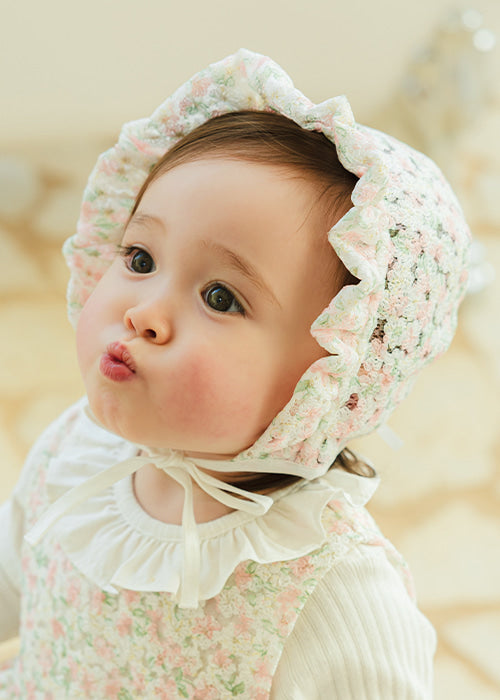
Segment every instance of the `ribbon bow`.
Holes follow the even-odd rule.
[[[205,473],[203,467],[212,471],[229,472],[240,470],[244,464],[245,471],[291,474],[310,478],[310,473],[306,467],[289,461],[277,459],[233,461],[192,460],[179,452],[169,451],[159,454],[154,454],[146,448],[141,448],[150,454],[130,458],[120,462],[96,474],[64,494],[47,509],[25,537],[26,541],[34,547],[57,521],[70,511],[88,499],[135,472],[142,467],[152,463],[182,485],[185,492],[182,516],[183,540],[183,568],[181,582],[176,595],[181,608],[196,608],[198,604],[200,569],[200,541],[193,506],[193,480],[209,495],[226,506],[258,516],[266,513],[274,502],[272,497],[243,490]]]

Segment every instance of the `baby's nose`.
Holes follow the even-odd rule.
[[[163,344],[168,342],[172,336],[172,324],[164,309],[161,309],[159,303],[151,303],[149,304],[141,304],[130,308],[125,312],[123,321],[126,328],[147,339],[156,344]]]

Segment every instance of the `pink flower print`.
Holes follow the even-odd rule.
[[[319,360],[312,365],[309,370],[309,373],[319,378],[324,386],[328,385],[332,382],[331,369],[329,363],[321,360]],[[328,359],[327,357],[322,359]]]
[[[153,641],[160,639],[160,626],[163,616],[161,611],[155,610],[149,610],[147,615],[151,622],[148,628],[148,632],[149,638]]]
[[[179,658],[181,654],[181,648],[179,644],[175,643],[171,643],[170,645],[165,648],[165,656],[171,666],[176,666]]]
[[[102,613],[102,607],[105,600],[105,595],[103,591],[99,590],[95,590],[92,596],[91,603],[91,608],[94,613],[98,615]]]
[[[99,214],[100,209],[92,203],[88,201],[83,201],[80,211],[80,217],[83,219],[93,218]]]
[[[62,568],[65,573],[72,574],[74,573],[74,569],[72,564],[70,560],[68,558],[64,558],[62,562]],[[59,552],[60,550],[61,549],[57,550]]]
[[[47,573],[46,583],[48,588],[52,588],[53,584],[54,584],[56,572],[58,567],[56,558],[52,560],[49,566]]]
[[[79,675],[80,669],[80,667],[73,658],[68,658],[68,667],[70,671],[71,679],[74,681],[76,681]]]
[[[136,148],[139,152],[148,155],[154,155],[154,147],[149,143],[145,141],[139,139],[135,137],[131,134],[128,134],[129,138],[131,142]]]
[[[33,594],[36,589],[37,585],[37,577],[31,572],[29,572],[26,579],[29,592]]]
[[[52,628],[52,632],[54,639],[58,639],[65,636],[65,632],[63,627],[60,622],[56,619],[52,619],[51,624]]]
[[[134,677],[133,683],[133,687],[136,693],[140,693],[140,697],[145,697],[146,687],[145,678],[143,674],[139,674]]]
[[[300,447],[297,453],[297,457],[300,457],[300,461],[307,466],[312,469],[319,469],[318,458],[318,453],[317,449],[313,447],[308,443],[304,442]]]
[[[314,572],[315,568],[311,561],[310,556],[305,556],[290,562],[289,567],[294,575],[303,578],[310,577]]]
[[[89,673],[87,669],[83,669],[83,676],[81,684],[82,689],[84,692],[86,697],[90,697],[94,695],[95,691],[96,681]]]
[[[277,434],[269,437],[267,444],[267,448],[270,453],[275,453],[283,448],[286,444],[286,438],[282,435]]]
[[[165,649],[164,649],[159,653],[157,655],[155,661],[155,665],[159,667],[163,667],[165,663],[165,661],[167,657],[167,653]]]
[[[138,603],[140,599],[140,596],[139,592],[126,589],[122,591],[122,595],[127,605],[132,605]]]
[[[40,492],[36,491],[32,495],[29,501],[29,506],[30,510],[32,513],[36,513],[41,505],[41,501]]]
[[[26,573],[28,572],[30,565],[30,557],[26,555],[24,556],[23,556],[21,560],[22,570]]]
[[[38,657],[38,661],[42,670],[47,675],[54,663],[53,657],[52,650],[49,646],[45,644],[41,646]]]
[[[348,523],[346,521],[342,520],[337,520],[339,521],[334,522],[331,528],[331,532],[341,535],[341,534],[345,534],[351,531],[352,529]]]
[[[160,698],[160,700],[171,700],[174,698],[179,697],[177,685],[174,679],[165,679],[165,681],[162,681],[162,686],[160,687],[157,686],[154,690],[154,698]]]
[[[30,631],[34,629],[35,627],[35,621],[34,614],[30,612],[26,615],[25,620],[25,628]]]
[[[105,696],[107,700],[119,700],[119,694],[121,690],[121,684],[119,680],[115,679],[107,683],[105,687]]]
[[[191,85],[191,92],[194,97],[200,97],[204,95],[210,86],[212,82],[210,78],[199,78],[201,79],[194,80]]]
[[[95,639],[94,644],[94,650],[97,655],[101,658],[108,660],[113,659],[114,655],[113,649],[103,636],[102,636]]]
[[[288,634],[290,626],[290,620],[289,613],[284,612],[278,620],[277,629],[278,634],[284,639]]]
[[[300,590],[295,587],[287,589],[282,593],[277,596],[277,601],[280,606],[284,609],[288,609],[297,607],[298,603],[298,599],[300,595]]]
[[[26,684],[26,700],[36,700],[36,687],[33,681],[28,681]]]
[[[377,195],[379,191],[379,187],[372,183],[366,183],[361,190],[357,192],[356,199],[356,205],[369,202]]]
[[[240,565],[236,569],[234,573],[235,582],[236,586],[239,590],[245,590],[252,581],[252,575],[246,571],[245,566]]]
[[[193,628],[193,632],[196,634],[201,634],[205,636],[211,640],[215,631],[219,631],[222,627],[220,623],[216,621],[216,619],[211,616],[206,615],[204,618],[200,618],[197,623]]]
[[[268,667],[267,660],[260,660],[257,664],[256,668],[255,673],[256,678],[263,680],[268,680],[271,676]]]
[[[121,637],[127,636],[131,633],[132,627],[132,620],[130,616],[126,615],[122,615],[118,621],[116,625],[117,631]]]
[[[245,636],[247,637],[252,630],[252,626],[253,620],[249,617],[243,614],[240,614],[235,625],[235,631],[237,635]]]
[[[113,175],[118,169],[118,163],[113,159],[109,158],[103,159],[99,162],[99,170],[101,174],[108,175]]]
[[[220,649],[218,649],[214,656],[214,660],[215,664],[221,668],[226,668],[231,662],[227,651]]]
[[[219,700],[220,696],[219,692],[213,685],[207,686],[205,683],[203,688],[198,689],[193,696],[193,700]]]
[[[81,585],[79,579],[73,578],[70,583],[67,593],[67,602],[71,605],[77,605],[79,601],[80,589]]]

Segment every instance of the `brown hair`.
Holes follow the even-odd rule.
[[[323,209],[325,216],[325,232],[351,207],[351,194],[358,178],[341,165],[334,144],[321,132],[304,129],[290,119],[279,113],[268,111],[243,110],[212,117],[179,140],[153,167],[138,194],[130,218],[134,214],[148,186],[155,180],[178,165],[208,157],[233,158],[248,162],[270,165],[307,176],[317,183],[321,190],[317,202]],[[296,482],[300,477],[278,474],[242,474],[233,483],[253,492],[267,492]],[[344,449],[337,457],[332,466],[358,475],[372,477],[376,474],[373,468],[360,460],[349,449]],[[343,272],[338,283],[338,289],[348,284],[355,284],[359,281],[342,265]]]
[[[244,110],[219,115],[208,120],[180,139],[154,166],[138,194],[132,215],[150,183],[177,165],[210,156],[241,159],[245,161],[277,166],[307,175],[324,188],[320,196],[328,201],[327,211],[332,214],[344,213],[351,205],[350,196],[358,178],[341,165],[334,145],[322,132],[306,130],[280,113],[249,110]]]

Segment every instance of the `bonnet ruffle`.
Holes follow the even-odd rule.
[[[67,241],[63,249],[72,274],[68,290],[69,316],[75,325],[80,310],[113,259],[137,193],[153,166],[176,141],[215,115],[245,109],[278,111],[306,129],[322,131],[335,145],[342,165],[360,178],[352,195],[352,209],[328,232],[330,243],[347,268],[360,280],[357,285],[344,287],[315,321],[310,332],[331,355],[315,362],[300,379],[290,400],[257,441],[233,460],[233,469],[246,470],[249,459],[254,464],[269,457],[300,464],[300,475],[312,479],[324,473],[344,446],[353,438],[372,431],[385,421],[398,403],[407,395],[420,369],[448,347],[456,327],[458,306],[465,290],[469,231],[458,202],[437,166],[422,154],[384,134],[356,123],[346,97],[340,96],[315,105],[296,89],[283,69],[267,57],[243,49],[198,73],[158,107],[151,117],[125,124],[116,145],[99,157],[86,188],[76,234]]]

